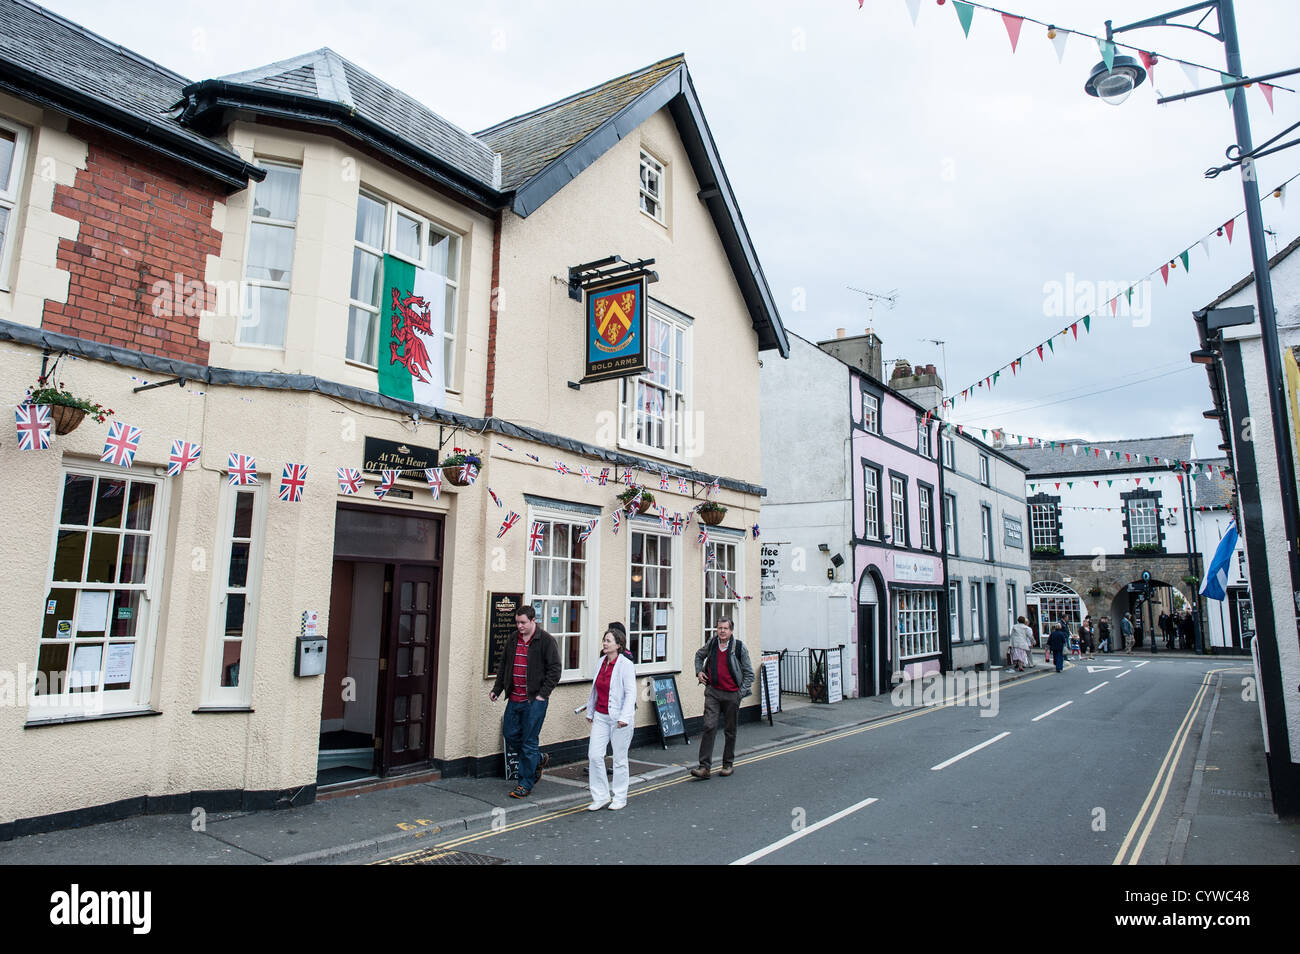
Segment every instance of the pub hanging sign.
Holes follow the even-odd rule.
[[[585,382],[612,379],[636,375],[647,369],[646,337],[645,333],[646,277],[642,275],[635,278],[616,280],[587,288],[586,320],[587,324],[586,336],[587,348]]]

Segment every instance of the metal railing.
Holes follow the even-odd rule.
[[[784,694],[808,696],[811,702],[824,703],[829,701],[828,683],[829,653],[839,653],[841,680],[843,676],[843,646],[824,649],[781,650],[779,663],[780,691]]]

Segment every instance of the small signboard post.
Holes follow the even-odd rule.
[[[760,658],[761,702],[761,716],[769,719],[769,725],[773,725],[772,714],[777,711],[782,711],[779,680],[779,653],[763,653]]]
[[[654,700],[663,749],[667,749],[667,739],[681,734],[685,743],[689,745],[689,739],[686,732],[683,713],[674,675],[652,676]]]

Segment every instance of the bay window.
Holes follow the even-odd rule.
[[[686,430],[690,371],[690,336],[688,324],[660,310],[647,309],[646,318],[648,369],[637,376],[620,379],[620,427],[624,443],[634,448],[667,457],[681,458],[685,456],[689,435]]]

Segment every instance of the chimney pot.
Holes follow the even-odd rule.
[[[846,335],[846,329],[841,327],[836,329],[836,339],[843,339]]]

